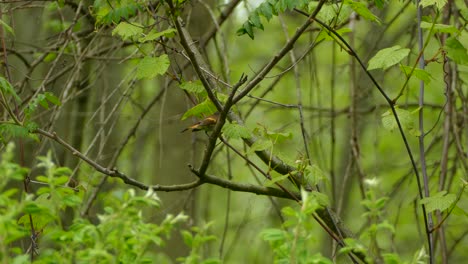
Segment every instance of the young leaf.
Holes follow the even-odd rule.
[[[458,64],[468,65],[468,56],[467,49],[461,44],[459,40],[454,37],[449,37],[446,41],[444,48],[447,52],[447,56],[451,59]]]
[[[412,74],[417,78],[420,80],[424,81],[424,83],[429,84],[432,79],[434,79],[430,73],[423,69],[415,68],[407,66],[401,65],[400,64],[400,68],[403,73],[408,77],[411,73]]]
[[[138,63],[136,73],[136,77],[137,79],[141,79],[145,78],[147,79],[151,79],[166,72],[170,64],[169,59],[167,54],[164,54],[159,57],[150,57],[148,56],[144,58]]]
[[[143,32],[143,27],[141,24],[134,22],[130,23],[124,22],[120,22],[112,32],[112,36],[116,35],[120,36],[123,40],[131,40],[137,38],[135,37],[140,37]]]
[[[454,26],[453,25],[437,24],[429,23],[431,22],[422,21],[420,25],[421,28],[425,29],[429,29],[433,28],[433,30],[437,32],[454,34],[459,32],[459,30]]]
[[[370,21],[375,22],[379,24],[381,24],[381,23],[378,17],[375,16],[367,7],[365,3],[361,2],[357,2],[350,0],[345,0],[345,4],[349,6],[358,14],[362,17]]]
[[[270,187],[275,185],[275,183],[283,181],[289,178],[290,177],[287,173],[286,175],[284,175],[272,178],[272,180],[270,181],[266,181],[264,185],[266,187]]]
[[[206,100],[199,104],[186,111],[182,117],[181,120],[185,120],[187,118],[192,116],[201,117],[210,115],[216,112],[217,110],[213,103],[208,99],[206,99]]]
[[[249,152],[252,153],[256,151],[260,151],[270,149],[272,148],[273,144],[270,140],[260,139],[256,141],[255,142],[251,147],[250,146]]]
[[[405,48],[402,48],[398,45],[392,47],[380,50],[377,53],[374,57],[370,59],[368,68],[366,69],[370,70],[382,68],[384,70],[398,63],[403,59],[409,54],[410,50]]]
[[[13,96],[18,102],[21,102],[21,100],[19,96],[16,93],[13,87],[5,78],[1,77],[0,78],[0,89],[4,94]]]
[[[447,194],[447,191],[442,191],[437,193],[430,197],[428,197],[421,199],[420,203],[426,205],[426,209],[428,213],[438,210],[443,211],[451,207],[456,200],[456,195],[454,194]]]
[[[13,29],[5,22],[1,19],[0,20],[0,26],[2,26],[5,30],[5,31],[10,33],[14,36],[15,34]]]
[[[187,91],[191,93],[198,94],[206,94],[206,91],[202,84],[200,80],[195,80],[197,81],[193,81],[183,82],[180,86],[180,88]]]
[[[57,106],[60,106],[61,104],[60,100],[53,94],[49,92],[45,92],[44,95],[47,100]]]
[[[240,139],[241,138],[250,138],[250,131],[244,126],[242,126],[238,124],[233,123],[233,124],[226,123],[223,127],[222,129],[223,135],[227,137],[228,138]]]
[[[143,37],[139,38],[139,40],[138,41],[143,43],[144,42],[152,41],[161,37],[164,36],[168,38],[174,37],[176,32],[177,32],[176,29],[172,28],[170,28],[163,31],[159,32],[152,30],[150,33]]]
[[[422,0],[420,3],[420,4],[423,8],[429,6],[434,5],[440,10],[444,7],[447,2],[447,0]]]
[[[396,107],[396,109],[395,109],[403,129],[409,131],[412,135],[416,136],[420,136],[420,134],[419,130],[415,129],[413,117],[412,115],[419,111],[419,109],[416,110],[412,112]],[[389,110],[382,114],[382,123],[385,129],[392,131],[398,128],[398,125],[394,116],[391,110]]]

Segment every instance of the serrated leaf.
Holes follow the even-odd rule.
[[[256,151],[261,151],[265,150],[270,149],[272,148],[273,144],[270,140],[260,139],[256,141],[255,141],[250,148],[249,151],[250,152],[252,153]]]
[[[258,10],[259,14],[263,15],[267,20],[268,22],[273,16],[273,9],[270,3],[266,2],[263,3],[259,5]]]
[[[244,35],[246,33],[247,33],[249,37],[253,40],[254,38],[253,29],[251,24],[248,21],[243,24]]]
[[[261,20],[257,12],[253,12],[249,17],[249,23],[250,23],[255,27],[260,28],[258,29],[264,30],[263,23],[262,25]]]
[[[408,77],[410,73],[420,80],[424,81],[424,83],[429,84],[432,79],[434,79],[430,73],[423,69],[409,67],[409,66],[400,65],[400,68],[402,71]]]
[[[447,56],[451,59],[458,64],[468,65],[468,56],[467,49],[461,44],[459,40],[454,37],[449,37],[446,41],[445,45],[444,47],[447,52]]]
[[[180,120],[184,120],[189,117],[195,116],[201,118],[201,117],[210,115],[216,112],[217,110],[213,103],[208,99],[206,99],[206,100],[199,104],[186,111]]]
[[[392,47],[380,50],[377,53],[374,57],[369,60],[369,65],[367,69],[370,70],[382,68],[384,70],[398,63],[406,57],[407,57],[410,51],[409,49],[403,48],[402,48],[398,45]]]
[[[180,88],[189,92],[197,94],[202,94],[200,95],[206,94],[206,91],[200,80],[195,80],[197,81],[193,81],[183,82],[184,83],[180,84]]]
[[[378,17],[376,16],[368,9],[366,4],[362,2],[357,2],[350,0],[345,0],[345,4],[349,6],[358,14],[362,17],[370,21],[375,22],[379,24],[381,24],[381,23]]]
[[[174,37],[176,32],[177,32],[176,29],[172,28],[170,28],[163,31],[159,32],[155,31],[157,30],[152,30],[150,33],[143,37],[139,38],[139,40],[138,41],[143,43],[144,42],[152,41],[161,37],[164,36],[168,38],[170,38]]]
[[[0,78],[0,88],[5,94],[13,96],[18,102],[21,102],[21,100],[19,96],[16,93],[13,87],[5,78],[1,77]]]
[[[272,140],[272,141],[276,143],[280,143],[288,139],[291,139],[292,137],[292,133],[290,132],[278,132],[266,131],[265,136],[266,136]]]
[[[454,194],[447,194],[447,191],[441,191],[430,197],[428,197],[421,199],[420,203],[426,205],[426,209],[427,213],[434,212],[432,211],[438,210],[443,211],[451,207],[456,200],[456,195]]]
[[[112,36],[116,35],[120,36],[123,40],[129,40],[133,39],[137,37],[140,37],[143,32],[143,27],[141,24],[134,22],[130,23],[124,22],[120,22],[112,32]]]
[[[447,0],[422,0],[420,3],[420,4],[423,8],[429,6],[434,5],[440,10],[444,7],[447,2]]]
[[[233,123],[233,124],[226,123],[223,127],[222,129],[223,135],[227,137],[228,138],[238,139],[243,138],[250,138],[250,131],[244,126],[237,124]]]
[[[415,136],[419,136],[420,132],[419,131],[415,129],[413,117],[416,111],[411,112],[407,110],[401,109],[397,107],[395,109],[403,129],[410,132],[410,134],[414,135]],[[398,129],[398,125],[394,116],[391,110],[389,110],[382,114],[382,123],[385,129],[392,131],[395,129]]]
[[[148,57],[150,56],[145,57],[138,63],[136,71],[136,78],[139,79],[151,79],[166,72],[170,64],[169,59],[167,54],[164,54],[159,57]]]
[[[330,205],[330,201],[328,196],[325,194],[318,192],[312,192],[311,194],[316,200],[320,206],[325,207],[329,206]]]
[[[439,24],[435,24],[428,22],[422,21],[420,25],[421,28],[425,29],[429,29],[433,28],[434,31],[444,33],[449,33],[454,34],[459,32],[459,31],[455,26],[451,25]]]

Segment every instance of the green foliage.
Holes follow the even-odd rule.
[[[446,41],[444,47],[447,52],[447,56],[455,62],[459,64],[466,65],[468,65],[468,54],[467,50],[460,42],[457,38],[453,37],[449,37]]]
[[[7,95],[13,96],[18,102],[22,102],[20,98],[15,91],[13,87],[4,77],[0,76],[0,92],[5,95],[3,96],[9,96]]]
[[[196,94],[197,95],[201,95],[205,97],[206,97],[206,91],[200,80],[198,80],[194,81],[183,82],[180,84],[180,88],[187,91],[187,92]]]
[[[459,31],[455,26],[451,25],[439,24],[431,23],[424,21],[422,21],[420,25],[421,28],[426,29],[431,29],[436,32],[442,33],[446,33],[455,34],[459,32]]]
[[[456,195],[454,194],[447,194],[447,191],[441,191],[431,196],[421,199],[420,203],[425,205],[426,206],[426,210],[428,213],[432,212],[436,210],[444,211],[454,205],[456,201]]]
[[[50,152],[46,157],[39,157],[38,168],[44,172],[35,178],[40,186],[36,196],[32,195],[22,195],[19,200],[17,196],[22,191],[12,188],[4,189],[12,183],[22,181],[28,171],[13,162],[13,144],[9,143],[1,155],[0,164],[0,236],[3,240],[0,244],[0,259],[7,263],[29,263],[27,255],[21,254],[22,250],[16,246],[20,240],[30,244],[31,224],[39,238],[36,242],[41,254],[35,257],[35,263],[68,263],[72,259],[77,263],[94,263],[97,258],[101,259],[99,263],[153,263],[157,259],[162,259],[162,254],[153,250],[154,246],[163,247],[166,239],[170,238],[172,231],[181,223],[185,222],[188,218],[183,214],[174,215],[168,214],[160,224],[149,222],[144,212],[158,210],[161,201],[152,189],[148,190],[144,196],[139,196],[132,188],[120,195],[114,195],[110,203],[98,217],[98,223],[93,223],[76,215],[71,226],[65,226],[61,220],[61,215],[67,207],[77,209],[82,203],[83,189],[79,187],[73,189],[67,186],[71,173],[70,168],[56,166],[52,161]],[[208,224],[201,228],[193,227],[192,232],[182,231],[184,240],[191,249],[190,255],[180,260],[185,263],[221,263],[218,259],[202,257],[201,250],[207,242],[215,240],[215,236],[207,235]]]
[[[135,40],[141,37],[141,36],[143,32],[143,27],[141,24],[134,22],[130,23],[124,22],[120,22],[115,28],[112,32],[113,37],[115,35],[121,36],[122,40]]]
[[[378,69],[380,68],[384,70],[398,63],[406,57],[407,57],[410,51],[409,49],[403,48],[402,48],[398,45],[378,51],[376,55],[372,57],[369,61],[369,65],[367,69],[369,70]]]
[[[32,139],[38,142],[39,140],[37,136],[31,133],[37,126],[35,123],[31,122],[26,122],[23,127],[14,123],[0,123],[0,140],[4,142],[6,142],[11,138],[15,138]]]
[[[358,14],[365,19],[376,23],[381,24],[381,23],[378,17],[377,17],[368,9],[367,4],[369,3],[364,2],[348,0],[345,0],[345,4],[349,6]]]
[[[159,75],[160,75],[164,74],[167,70],[170,64],[167,54],[164,54],[158,57],[153,57],[147,56],[140,60],[137,66],[136,73],[136,78],[139,79],[152,79]]]
[[[10,27],[6,22],[1,19],[0,20],[0,26],[3,27],[4,30],[9,33],[13,35],[14,36],[15,34],[13,28]]]
[[[190,117],[195,116],[200,118],[206,116],[213,114],[217,111],[216,107],[215,106],[212,102],[212,101],[207,98],[202,102],[187,110],[181,118],[181,120],[184,120]]]
[[[135,16],[138,10],[143,9],[143,4],[147,1],[118,0],[120,1],[114,0],[110,1],[106,0],[95,0],[93,5],[94,9],[94,15],[96,19],[96,26],[107,25],[118,23],[122,20],[127,20],[131,17]]]
[[[279,13],[282,13],[288,10],[292,10],[295,8],[303,7],[309,2],[300,0],[299,1],[289,0],[267,0],[258,6],[254,11],[250,13],[248,19],[241,28],[237,30],[237,35],[240,36],[246,34],[252,39],[254,39],[254,28],[265,30],[261,20],[262,15],[269,22],[273,16],[278,16]]]
[[[212,223],[208,223],[201,227],[192,227],[191,232],[186,230],[181,231],[182,236],[185,244],[191,248],[191,251],[189,255],[190,256],[178,258],[177,260],[182,263],[189,264],[212,264],[223,263],[217,258],[210,258],[203,260],[202,256],[202,252],[203,248],[208,242],[215,241],[216,237],[208,234],[208,230]]]
[[[329,264],[334,263],[329,259],[324,257],[319,253],[311,252],[310,248],[314,245],[317,245],[316,232],[314,229],[314,222],[312,215],[316,210],[323,207],[323,202],[321,198],[313,193],[302,191],[303,202],[300,208],[294,209],[291,207],[286,207],[281,210],[286,219],[281,228],[272,228],[263,230],[261,233],[263,240],[269,243],[274,255],[274,263],[312,263]]]
[[[154,31],[156,30],[152,30],[147,34],[137,40],[140,42],[147,42],[152,41],[164,36],[165,37],[170,38],[174,37],[176,32],[177,32],[176,29],[172,28],[170,28],[160,32]]]
[[[414,136],[420,136],[420,132],[415,126],[415,121],[416,115],[419,111],[419,108],[411,112],[407,110],[399,108],[400,107],[395,107],[396,114],[397,114],[401,124],[402,128],[407,131]],[[388,110],[382,114],[382,123],[385,129],[392,131],[398,129],[398,125],[392,111]]]
[[[420,5],[423,7],[427,7],[433,5],[434,5],[440,10],[444,7],[447,2],[447,0],[421,0]]]
[[[426,83],[424,84],[429,84],[431,80],[433,80],[434,79],[431,74],[427,71],[423,69],[415,68],[407,66],[401,65],[400,64],[400,68],[403,73],[408,77],[411,75],[413,75],[420,80],[424,81]]]
[[[15,242],[28,235],[27,229],[22,227],[17,224],[17,220],[26,206],[26,203],[31,201],[32,196],[27,196],[21,201],[17,201],[16,196],[21,192],[18,188],[6,187],[9,186],[20,186],[20,182],[30,170],[21,167],[17,164],[13,163],[14,155],[13,156],[14,145],[10,142],[1,154],[0,161],[0,236],[1,240],[0,245],[0,259],[5,263],[12,263],[15,261],[19,261],[24,258],[22,255],[14,257],[15,252],[21,252],[21,250]]]
[[[251,136],[250,132],[247,127],[235,123],[229,124],[231,123],[227,123],[223,125],[222,131],[223,135],[228,138],[238,139],[243,138],[250,138]]]
[[[307,8],[310,13],[315,9],[317,2],[312,2],[304,0],[267,0],[259,5],[255,10],[250,13],[246,22],[244,22],[241,28],[237,30],[237,35],[240,36],[246,34],[252,39],[254,39],[254,29],[265,30],[260,17],[264,17],[269,22],[273,16],[278,16],[279,13],[283,13],[286,11],[291,11],[295,8],[302,9]],[[333,4],[325,4],[323,8],[319,11],[318,17],[322,18],[327,22],[332,21],[336,16],[345,17],[349,14],[348,10],[352,10],[365,19],[380,24],[379,18],[374,15],[367,7],[368,3],[358,1],[346,0],[343,5],[345,6]],[[379,6],[383,6],[382,2]]]

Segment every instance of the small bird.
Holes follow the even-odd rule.
[[[181,131],[181,133],[186,131],[189,130],[192,132],[201,131],[199,130],[209,131],[213,130],[219,118],[220,114],[219,112],[214,113],[216,114],[211,115],[200,121],[188,127]]]

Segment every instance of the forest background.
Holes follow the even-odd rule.
[[[467,184],[468,158],[468,66],[467,2],[438,0],[410,1],[296,1],[292,0],[242,1],[63,0],[55,1],[2,0],[0,17],[1,57],[0,88],[0,259],[2,263],[436,263],[461,263],[468,258]],[[183,129],[217,112],[219,121],[206,132],[178,133]]]

